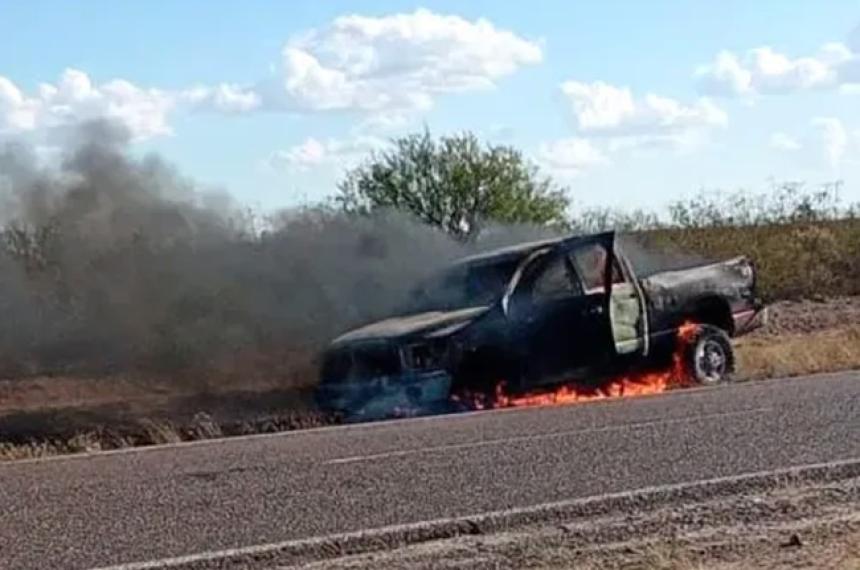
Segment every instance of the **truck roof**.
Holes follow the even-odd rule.
[[[514,258],[523,258],[537,250],[547,247],[551,247],[566,241],[572,240],[586,239],[606,234],[571,234],[565,236],[516,244],[488,251],[462,258],[456,261],[454,265],[471,265],[487,263],[492,263]]]
[[[456,264],[468,265],[499,261],[508,258],[519,258],[529,254],[539,249],[557,244],[566,238],[554,238],[549,239],[517,244],[496,249],[465,257],[457,260]]]

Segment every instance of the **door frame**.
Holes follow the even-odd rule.
[[[589,303],[582,274],[575,261],[570,257],[570,253],[575,249],[593,244],[601,245],[606,254],[603,263],[603,289],[596,314],[592,314],[592,319],[599,319],[591,324],[598,324],[602,333],[608,333],[608,338],[601,339],[601,360],[584,364],[583,369],[600,365],[604,358],[610,361],[615,360],[618,356],[614,340],[610,308],[612,287],[612,278],[616,260],[614,232],[578,237],[571,237],[531,253],[520,265],[511,280],[501,303],[503,312],[507,318],[516,321],[518,317],[510,315],[510,306],[511,298],[522,291],[524,274],[536,265],[547,265],[557,258],[563,258],[566,267],[573,270],[573,274],[568,277],[578,281],[577,285],[582,293],[583,306]]]

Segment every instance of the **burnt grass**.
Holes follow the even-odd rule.
[[[250,392],[231,392],[178,397],[170,399],[161,409],[143,414],[129,405],[110,404],[90,407],[58,408],[7,413],[0,416],[0,460],[43,455],[105,450],[224,437],[291,431],[341,423],[342,418],[313,410],[307,390],[288,389]]]

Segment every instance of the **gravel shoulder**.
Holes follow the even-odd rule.
[[[837,570],[855,570],[860,567],[860,478],[826,483],[803,483],[787,479],[770,489],[703,501],[649,508],[641,503],[631,510],[550,525],[534,526],[496,534],[465,536],[409,546],[386,552],[337,557],[300,567],[317,570],[362,570],[374,568],[409,569],[466,568],[472,569],[537,568],[549,569],[702,570],[706,569],[735,570],[754,568],[781,570],[804,568],[825,568]]]

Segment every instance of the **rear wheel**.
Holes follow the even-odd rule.
[[[726,332],[719,328],[709,325],[700,325],[696,332],[690,340],[685,351],[685,363],[693,381],[700,385],[713,385],[730,381],[735,370],[735,357],[732,344]]]

